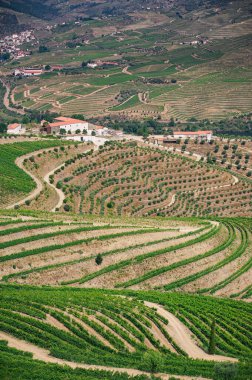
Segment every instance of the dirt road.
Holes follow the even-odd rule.
[[[51,363],[68,366],[72,368],[79,368],[91,370],[96,370],[107,371],[115,373],[126,373],[131,376],[145,375],[150,376],[150,373],[142,371],[136,369],[126,368],[120,368],[105,366],[84,364],[60,359],[50,356],[50,352],[35,345],[19,339],[9,334],[0,331],[0,340],[4,340],[8,342],[8,346],[25,352],[29,352],[33,354],[33,358],[47,363]],[[175,375],[161,374],[154,375],[164,380],[169,380],[170,377]],[[187,380],[192,380],[192,377],[186,376],[180,376],[176,375],[176,379]],[[201,380],[202,378],[197,377],[193,377],[194,380]]]
[[[24,110],[11,107],[9,104],[9,100],[10,90],[9,86],[1,79],[0,80],[1,82],[6,89],[6,90],[3,101],[4,105],[9,111],[17,113],[23,115],[25,114]]]
[[[44,187],[44,185],[42,181],[35,176],[29,171],[24,167],[24,160],[32,155],[35,156],[45,151],[51,150],[51,148],[46,148],[48,149],[45,149],[33,152],[30,153],[17,158],[14,163],[22,170],[32,178],[36,185],[36,188],[26,197],[6,207],[6,209],[12,209],[17,205],[22,205],[26,202],[25,201],[34,199],[34,198],[40,194]],[[60,208],[62,205],[65,198],[65,196],[61,189],[57,189],[55,185],[50,183],[49,180],[49,176],[53,174],[58,168],[62,167],[63,163],[45,175],[43,179],[46,183],[56,191],[59,199],[57,204],[53,208],[53,209],[48,211],[55,212],[56,208]],[[93,149],[94,151],[98,150],[99,146],[94,146]]]
[[[49,179],[50,175],[53,175],[55,171],[63,166],[62,164],[55,168],[44,176],[44,181],[51,187],[55,190],[58,196],[58,202],[55,207],[54,206],[52,210],[49,211],[54,212],[58,209],[63,205],[63,202],[65,198],[65,196],[62,190],[57,188],[55,185],[50,183]]]
[[[160,305],[153,303],[145,301],[145,305],[152,308],[155,308],[159,314],[167,319],[169,323],[166,327],[167,331],[177,344],[180,347],[192,358],[196,359],[200,359],[219,362],[227,361],[232,362],[237,362],[238,360],[234,358],[218,355],[209,355],[199,347],[196,344],[192,338],[192,332],[176,317],[171,313],[166,310]]]
[[[16,202],[6,207],[6,209],[11,209],[15,207],[15,205],[20,205],[25,203],[25,201],[34,199],[37,195],[38,196],[43,189],[43,185],[41,181],[29,171],[24,167],[24,160],[32,155],[35,156],[44,151],[45,150],[41,150],[39,151],[27,154],[17,158],[14,163],[22,170],[32,178],[36,185],[36,187],[28,196],[23,199]]]

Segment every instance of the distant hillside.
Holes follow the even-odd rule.
[[[137,2],[134,0],[100,0],[96,1],[70,0],[69,1],[63,0],[16,0],[12,1],[6,0],[0,0],[0,7],[11,9],[15,11],[45,19],[52,19],[57,17],[82,15],[93,16],[120,15],[140,10],[163,11],[168,11],[174,7],[181,11],[191,11],[203,6],[208,7],[216,6],[217,7],[222,7],[228,3],[228,0],[193,0],[189,2],[185,0],[138,0]]]
[[[40,0],[16,0],[12,1],[6,0],[0,0],[0,6],[4,8],[10,9],[15,11],[18,12],[34,16],[40,18],[45,18],[49,19],[54,17],[57,16],[58,12],[52,1],[44,0],[46,1]]]

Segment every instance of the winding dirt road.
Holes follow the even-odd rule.
[[[40,180],[24,167],[24,160],[29,158],[31,155],[36,156],[42,152],[47,149],[43,149],[43,150],[38,151],[27,154],[19,157],[15,160],[15,164],[22,170],[32,178],[36,185],[36,187],[28,196],[23,199],[16,202],[6,207],[6,209],[11,209],[15,207],[15,205],[20,205],[25,203],[25,201],[34,199],[37,195],[38,196],[43,189],[43,184]]]
[[[166,327],[167,331],[177,344],[180,347],[188,354],[188,356],[194,359],[199,359],[211,361],[221,362],[226,361],[233,362],[237,362],[238,360],[234,358],[218,355],[209,355],[198,346],[196,344],[192,338],[192,332],[176,317],[165,309],[160,305],[153,303],[145,301],[145,305],[151,308],[155,308],[158,314],[159,314],[165,318],[170,322]]]
[[[1,83],[2,83],[6,90],[5,94],[4,95],[3,103],[4,105],[9,111],[17,113],[23,115],[25,114],[24,110],[11,107],[9,104],[9,100],[10,90],[9,86],[1,79],[0,78]]]
[[[58,196],[58,203],[54,206],[52,210],[48,210],[55,213],[56,209],[61,207],[65,198],[65,196],[62,190],[57,188],[54,184],[51,184],[49,180],[49,176],[53,174],[56,170],[64,165],[65,164],[62,164],[55,168],[45,175],[42,181],[24,167],[24,160],[30,157],[31,155],[36,156],[42,152],[51,150],[51,148],[46,148],[48,149],[44,149],[33,152],[30,153],[19,157],[15,160],[15,164],[22,170],[32,178],[36,185],[36,187],[29,195],[22,199],[17,201],[14,203],[6,207],[6,209],[12,209],[17,205],[23,205],[27,200],[31,200],[38,196],[44,188],[44,184],[43,181],[49,185],[49,186],[55,190]],[[92,149],[95,151],[100,147],[95,145]]]
[[[57,194],[59,199],[57,204],[56,205],[51,211],[51,212],[55,212],[57,208],[58,210],[63,204],[63,202],[65,198],[65,196],[62,190],[57,188],[55,185],[50,183],[49,179],[50,175],[53,175],[55,171],[63,166],[63,164],[62,164],[55,168],[44,176],[44,181],[51,187],[55,190]]]

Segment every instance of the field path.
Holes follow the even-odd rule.
[[[43,190],[43,185],[41,181],[34,175],[24,167],[24,160],[27,159],[32,156],[36,156],[44,151],[49,150],[52,148],[48,148],[50,149],[45,149],[34,152],[29,153],[25,155],[19,157],[15,160],[15,164],[22,170],[32,178],[36,185],[36,188],[26,197],[6,207],[6,209],[10,209],[14,208],[15,205],[19,205],[23,204],[26,200],[31,200],[41,193],[40,192]]]
[[[17,201],[14,203],[6,207],[6,209],[12,209],[17,205],[21,205],[25,203],[25,201],[34,199],[35,197],[39,195],[42,190],[43,190],[44,186],[43,182],[33,174],[24,167],[24,160],[32,156],[36,156],[42,152],[51,150],[51,148],[46,148],[48,149],[44,149],[29,153],[25,155],[19,157],[15,160],[15,164],[22,170],[32,178],[36,185],[36,187],[29,195],[22,199]],[[55,213],[55,209],[61,207],[65,198],[65,196],[62,190],[57,188],[56,187],[55,185],[50,183],[49,180],[49,176],[53,174],[58,168],[62,167],[63,163],[45,175],[43,179],[47,184],[55,190],[58,196],[59,200],[56,206],[51,210],[50,211]],[[95,146],[92,148],[94,151],[98,150],[98,146]]]
[[[50,352],[35,345],[20,339],[16,338],[9,334],[0,331],[0,340],[8,341],[8,346],[26,352],[32,353],[34,359],[40,360],[47,363],[52,363],[62,365],[66,365],[72,368],[80,368],[90,370],[96,370],[107,371],[115,373],[125,373],[130,376],[134,376],[145,375],[150,376],[150,373],[135,369],[127,368],[120,368],[105,366],[84,364],[60,359],[50,356]],[[176,379],[187,380],[197,380],[204,379],[199,377],[181,376],[176,375]],[[158,374],[154,375],[164,380],[167,380],[174,375],[162,374]]]
[[[127,74],[131,76],[133,75],[129,70],[129,66],[127,66],[122,69],[122,73]]]
[[[3,103],[4,105],[9,111],[17,113],[23,115],[25,114],[24,110],[19,109],[11,107],[9,104],[10,87],[1,79],[0,78],[1,83],[2,83],[6,90],[5,95],[4,93]]]
[[[166,327],[167,331],[174,340],[191,358],[198,359],[222,362],[222,361],[237,362],[238,360],[234,358],[218,355],[209,355],[199,347],[196,344],[192,338],[192,334],[190,330],[176,317],[171,313],[166,310],[160,305],[153,303],[145,301],[145,305],[152,308],[156,309],[158,313],[169,321],[169,323]]]
[[[49,177],[51,176],[49,175],[53,175],[56,170],[61,168],[64,165],[62,164],[52,170],[44,176],[44,181],[51,187],[55,190],[58,196],[58,203],[54,206],[52,210],[49,211],[54,212],[55,212],[57,208],[60,208],[63,204],[63,202],[65,198],[65,196],[62,190],[57,188],[54,184],[50,183]]]

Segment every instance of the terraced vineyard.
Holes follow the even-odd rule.
[[[50,170],[49,183],[63,189],[66,196],[64,205],[74,206],[77,200],[69,194],[79,194],[71,182],[75,177],[88,188],[81,190],[82,202],[77,203],[82,213],[53,213],[31,210],[39,205],[39,200],[20,204],[28,210],[1,210],[0,215],[0,339],[1,377],[32,379],[97,379],[122,380],[131,379],[148,380],[153,373],[160,379],[167,380],[173,376],[183,379],[222,379],[220,373],[235,372],[237,379],[246,380],[250,378],[252,353],[251,340],[251,325],[252,219],[244,217],[179,218],[155,217],[157,212],[150,213],[151,217],[140,217],[141,211],[132,214],[127,208],[132,191],[143,191],[143,213],[149,205],[144,203],[147,194],[156,201],[156,183],[159,190],[168,189],[166,202],[181,200],[174,195],[183,185],[187,190],[192,185],[196,194],[217,188],[221,191],[229,187],[234,192],[234,177],[230,174],[178,156],[133,143],[110,143],[96,151],[86,146],[65,146],[50,148],[37,155],[30,150],[41,148],[40,142],[7,144],[14,157],[8,164],[14,166],[15,156],[28,152],[35,158],[24,163],[26,171],[41,179]],[[126,212],[116,204],[116,198],[110,199],[103,194],[103,208],[92,188],[93,184],[104,187],[112,197],[120,191],[127,192]],[[182,179],[180,170],[191,175]],[[22,172],[19,168],[17,178],[21,178]]]
[[[76,212],[95,214],[139,215],[178,216],[203,216],[207,215],[230,216],[252,216],[251,204],[252,188],[250,181],[240,180],[228,172],[203,163],[194,161],[188,158],[165,151],[134,143],[115,143],[111,142],[100,148],[98,152],[88,153],[77,162],[68,164],[63,171],[56,171],[54,178],[57,187],[63,190],[65,197],[65,203]]]
[[[2,136],[0,144],[0,379],[8,380],[251,380],[252,368],[252,284],[252,173],[251,162],[252,146],[249,140],[230,140],[218,138],[209,143],[192,140],[182,140],[168,146],[159,146],[145,138],[125,136],[123,141],[117,136],[106,138],[104,145],[81,143],[27,136],[16,138]],[[32,122],[52,115],[43,113],[48,111],[71,116],[79,114],[92,123],[124,128],[139,134],[158,133],[168,127],[207,128],[216,131],[250,134],[251,88],[251,5],[248,0],[222,1],[133,1],[101,0],[93,2],[43,0],[41,10],[49,5],[62,11],[55,20],[41,20],[25,15],[23,21],[31,19],[38,37],[24,47],[33,53],[19,61],[7,60],[1,67],[1,74],[11,91],[4,96],[3,86],[0,102],[3,106],[0,115],[11,123],[16,106],[27,111],[22,123],[27,123],[27,130],[34,127]],[[39,77],[19,78],[9,74],[21,65],[25,67],[44,67],[46,71]],[[82,17],[81,10],[85,7],[92,12]],[[25,1],[15,2],[15,6],[26,8]],[[95,62],[98,66],[90,67],[89,62]],[[131,119],[144,121],[132,124]]]
[[[170,378],[165,373],[180,375],[189,375],[188,379],[202,377],[212,378],[217,368],[213,361],[234,361],[232,366],[239,374],[239,379],[247,379],[251,368],[248,361],[251,356],[251,348],[248,333],[249,325],[249,306],[233,301],[214,300],[210,298],[158,294],[154,293],[128,293],[93,290],[84,292],[80,290],[66,290],[6,287],[2,285],[1,290],[2,297],[0,312],[0,338],[8,342],[10,348],[2,342],[0,348],[1,361],[8,364],[8,373],[14,377],[17,373],[17,365],[22,362],[23,374],[18,375],[23,380],[36,371],[37,375],[44,371],[43,378],[46,379],[57,373],[60,379],[67,375],[75,378],[100,379],[128,379],[130,375],[139,375],[138,380],[149,379],[147,371],[163,372],[162,379]],[[193,360],[188,357],[188,353],[177,344],[178,336],[173,330],[173,321],[169,320],[171,313],[177,313],[176,321],[191,344],[185,347],[194,358]],[[216,323],[216,355],[207,355],[203,349],[207,349],[210,331],[209,326],[214,316]],[[187,335],[188,327],[196,337],[199,347]],[[243,358],[243,363],[236,364],[232,356]],[[28,353],[32,353],[40,362],[32,361]],[[60,368],[59,364],[64,364],[78,369],[72,370],[68,367]],[[228,320],[223,319],[223,313],[228,316]],[[25,354],[15,349],[21,347]],[[239,308],[239,318],[237,318],[237,308]],[[113,374],[117,367],[119,373]],[[43,362],[53,363],[46,366]]]
[[[81,113],[87,117],[120,116],[137,119],[145,117],[159,117],[165,120],[173,118],[185,121],[192,117],[200,119],[219,119],[251,111],[252,102],[251,93],[251,53],[249,48],[251,43],[251,19],[249,1],[236,1],[228,5],[224,4],[217,8],[205,8],[203,2],[198,11],[189,9],[181,19],[174,11],[162,16],[162,20],[157,20],[154,12],[140,12],[136,15],[138,23],[130,25],[121,18],[107,19],[94,24],[83,21],[78,25],[67,25],[68,33],[64,32],[64,28],[57,28],[50,33],[44,43],[52,44],[52,51],[41,55],[35,53],[24,60],[28,66],[44,64],[55,65],[64,65],[64,71],[46,73],[40,78],[29,78],[14,83],[13,90],[14,102],[23,107],[38,111],[51,110],[70,116],[74,113]],[[81,64],[90,60],[96,61],[113,62],[110,66],[103,66],[92,69],[86,67],[82,68]],[[74,36],[80,41],[85,33],[89,35],[87,43],[81,43],[72,49],[65,45]],[[122,100],[119,100],[122,93],[134,89],[135,93]],[[146,98],[142,98],[142,93],[146,93]],[[149,23],[144,27],[147,18]]]
[[[14,282],[20,284],[49,285],[71,285],[88,288],[115,288],[176,290],[241,298],[249,300],[252,295],[249,287],[252,270],[251,243],[251,219],[222,219],[210,222],[193,219],[149,219],[125,219],[122,226],[122,219],[86,217],[84,222],[81,217],[64,221],[64,216],[59,213],[56,219],[41,214],[41,218],[24,220],[16,219],[2,222],[0,234],[1,238],[0,249],[1,275],[2,281]],[[100,257],[101,261],[97,265],[96,258]]]

